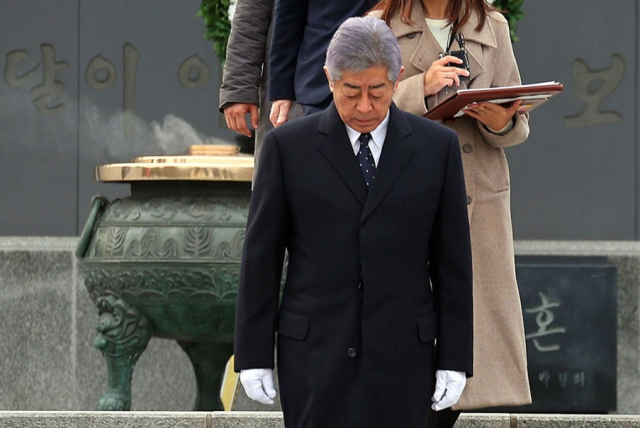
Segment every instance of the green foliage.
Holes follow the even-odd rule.
[[[518,38],[516,35],[517,26],[517,22],[523,17],[523,13],[521,9],[524,0],[495,0],[492,5],[504,14],[503,15],[507,18],[510,27],[511,37],[512,42],[517,42]]]
[[[205,39],[212,41],[214,45],[214,50],[223,63],[226,56],[226,49],[231,27],[229,16],[229,10],[230,0],[202,0],[200,10],[196,15],[204,18],[206,31],[204,35]]]

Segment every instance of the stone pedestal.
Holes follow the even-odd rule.
[[[93,410],[107,383],[107,371],[102,355],[93,347],[97,311],[84,286],[74,254],[77,238],[41,238],[8,237],[0,238],[0,359],[0,410]],[[551,255],[604,256],[618,268],[618,301],[617,414],[640,414],[640,314],[638,310],[640,299],[640,242],[521,241],[516,243],[516,254],[521,255]],[[134,411],[159,410],[184,411],[192,408],[195,398],[195,378],[188,358],[175,342],[153,338],[138,363],[133,377],[132,392]],[[250,401],[241,390],[236,405],[236,410],[276,410],[280,408],[260,405]]]

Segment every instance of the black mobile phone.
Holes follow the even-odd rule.
[[[458,50],[445,53],[445,55],[450,55],[460,59],[463,61],[461,64],[455,63],[449,63],[448,66],[450,66],[464,69],[470,72],[469,60],[467,54],[465,50]],[[470,79],[466,76],[459,76],[460,80],[466,82]]]

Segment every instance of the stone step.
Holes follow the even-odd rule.
[[[283,428],[282,412],[68,412],[60,411],[48,412],[32,411],[28,412],[18,411],[0,411],[0,428],[77,428],[194,428]],[[640,416],[622,415],[576,415],[542,414],[483,414],[463,413],[455,427],[457,428],[632,428],[640,427]]]

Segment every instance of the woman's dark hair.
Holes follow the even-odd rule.
[[[480,20],[475,30],[480,31],[484,26],[488,12],[494,9],[484,0],[451,0],[449,9],[447,13],[448,24],[454,24],[453,32],[457,31],[460,27],[468,22],[471,14],[475,12]],[[382,10],[382,14],[381,18],[389,25],[392,16],[398,11],[402,22],[412,25],[413,22],[410,17],[414,1],[421,1],[419,0],[382,0],[370,10]]]

